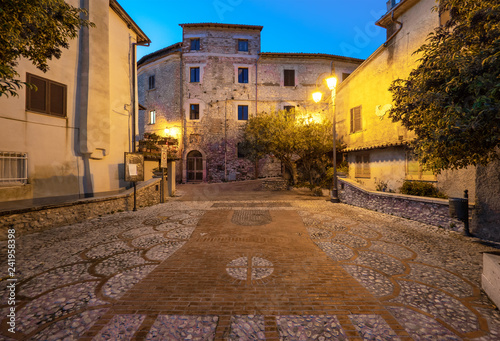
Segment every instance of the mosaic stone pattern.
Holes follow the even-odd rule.
[[[228,340],[232,341],[245,340],[266,340],[265,335],[265,325],[263,316],[249,315],[237,315],[231,317],[231,331]]]
[[[214,340],[218,317],[216,316],[186,316],[164,315],[159,315],[150,330],[146,338],[146,341],[159,340],[190,340],[197,341]]]
[[[146,316],[145,315],[132,314],[128,315],[115,315],[109,323],[105,326],[101,330],[91,341],[103,341],[112,340],[123,341],[130,340],[137,330],[142,323]]]
[[[397,307],[388,308],[403,327],[414,340],[427,340],[460,341],[463,340],[453,333],[435,320],[424,315],[407,308]]]
[[[249,258],[245,257],[241,257],[234,260],[227,264],[226,271],[230,276],[234,278],[243,281],[251,280],[250,281],[262,279],[267,277],[271,275],[274,270],[272,262],[262,258],[258,257],[252,257],[249,263]]]
[[[33,337],[33,340],[42,341],[54,341],[63,340],[67,341],[78,340],[108,309],[98,309],[96,310],[92,310],[86,311],[78,315],[56,322]]]
[[[269,224],[272,220],[269,210],[235,210],[232,216],[231,222],[237,225],[244,226],[260,226],[264,225]]]
[[[390,341],[398,341],[400,340],[395,333],[389,326],[383,318],[379,315],[349,315],[350,320],[355,327],[360,336],[365,340],[381,341],[385,340]]]
[[[340,324],[335,316],[325,315],[321,315],[319,316],[278,316],[276,319],[281,340],[287,341],[298,340],[341,340],[339,341],[347,340],[345,333]]]
[[[354,265],[344,265],[343,267],[346,271],[363,285],[367,289],[371,292],[374,296],[381,297],[392,294],[394,289],[394,286],[387,276],[368,268],[363,267]]]

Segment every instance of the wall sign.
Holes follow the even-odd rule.
[[[129,153],[125,152],[125,181],[132,182],[144,181],[144,155],[140,153]]]

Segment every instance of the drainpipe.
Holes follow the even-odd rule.
[[[396,24],[400,25],[397,31],[392,34],[383,45],[385,46],[383,47],[387,47],[389,42],[400,32],[403,27],[403,23],[394,19],[394,10],[392,10],[391,15],[391,19],[392,23],[396,23]]]
[[[137,99],[136,98],[136,69],[137,65],[136,58],[136,45],[143,46],[150,46],[150,42],[138,42],[136,43],[132,43],[132,80],[131,78],[132,86],[132,145],[132,152],[136,152],[136,103]],[[136,183],[134,180],[133,184],[134,192],[134,204],[133,211],[137,211],[137,192]]]
[[[180,85],[179,92],[180,97],[179,102],[180,107],[179,108],[179,112],[181,123],[182,148],[179,152],[182,158],[181,166],[181,177],[182,181],[187,180],[187,175],[184,174],[186,168],[185,166],[186,158],[184,154],[184,151],[186,147],[187,142],[187,138],[186,134],[187,128],[186,126],[187,124],[185,115],[183,115],[183,71],[184,73],[183,66],[183,58],[182,43],[180,49],[180,56],[179,79],[180,80],[179,87]]]
[[[136,152],[136,95],[136,69],[137,65],[136,58],[136,46],[142,46],[149,47],[151,42],[139,42],[137,43],[132,43],[132,81],[132,114],[133,118],[132,123],[132,132],[133,130],[132,139],[132,152]]]

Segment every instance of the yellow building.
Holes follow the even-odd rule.
[[[403,0],[389,10],[376,24],[387,29],[387,42],[378,49],[343,82],[338,87],[336,106],[338,135],[347,146],[350,177],[369,189],[375,189],[382,184],[387,184],[389,190],[397,191],[405,180],[418,180],[436,183],[440,189],[450,196],[462,196],[465,189],[469,190],[470,196],[474,197],[474,169],[456,172],[445,172],[437,176],[431,172],[423,170],[407,148],[408,143],[414,136],[399,124],[392,122],[387,113],[392,106],[392,94],[388,89],[393,81],[399,78],[404,79],[418,64],[419,55],[412,53],[423,45],[427,37],[440,23],[439,13],[431,10],[437,3],[433,0]]]
[[[424,181],[432,183],[449,197],[463,197],[464,190],[468,190],[470,201],[475,204],[471,229],[476,235],[495,240],[500,240],[500,198],[500,177],[498,163],[493,163],[486,167],[470,167],[466,169],[445,171],[437,175],[423,169],[408,148],[408,143],[414,138],[413,134],[389,118],[387,113],[392,106],[392,95],[388,88],[395,79],[405,79],[418,64],[419,55],[414,53],[425,41],[429,34],[447,18],[440,17],[438,12],[432,10],[437,4],[435,0],[402,0],[398,2],[391,0],[388,3],[388,12],[375,24],[387,29],[387,41],[381,46],[344,81],[337,88],[336,108],[338,136],[347,147],[346,151],[349,168],[348,178],[369,191],[379,190],[386,186],[385,191],[398,192],[405,180],[416,181]]]
[[[136,99],[136,67],[135,56],[136,46],[150,43],[149,39],[115,0],[93,0],[83,2],[89,11],[89,19],[96,24],[95,28],[82,28],[78,38],[70,42],[70,48],[63,51],[61,58],[49,62],[50,71],[44,73],[33,66],[29,60],[21,59],[17,69],[21,79],[37,85],[38,91],[21,88],[18,97],[0,97],[0,202],[29,200],[33,203],[53,201],[55,197],[74,199],[123,190],[129,185],[123,181],[124,152],[132,151],[133,119],[138,103]],[[78,7],[81,1],[67,0],[73,6]]]

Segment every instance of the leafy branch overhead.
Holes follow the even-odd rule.
[[[435,29],[423,46],[415,52],[421,55],[419,66],[411,72],[407,79],[394,81],[390,89],[393,93],[394,106],[390,114],[394,121],[400,121],[406,128],[415,132],[414,149],[420,160],[427,168],[437,171],[462,168],[472,165],[485,165],[498,157],[498,149],[500,141],[500,2],[496,0],[441,0],[438,10],[441,14],[449,13],[451,18],[446,24]]]
[[[26,83],[20,80],[16,68],[20,57],[30,60],[35,67],[45,72],[49,69],[48,61],[53,58],[60,59],[63,49],[69,48],[70,40],[76,38],[81,27],[91,27],[95,25],[85,18],[87,13],[84,9],[76,8],[68,4],[63,0],[4,0],[0,7],[0,95],[17,96],[17,91]]]

